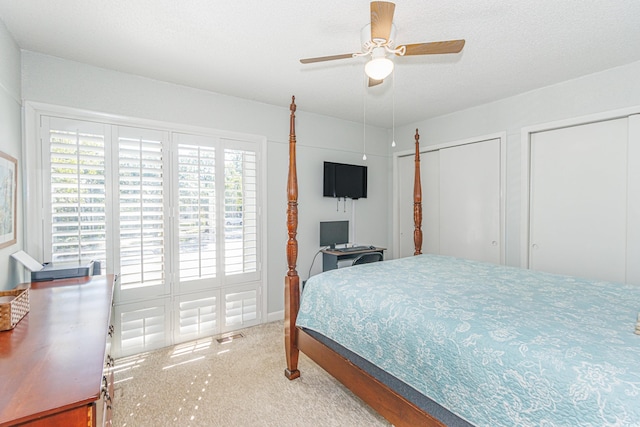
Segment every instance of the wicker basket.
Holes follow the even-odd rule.
[[[5,291],[0,291],[0,296],[14,296],[15,298],[8,302],[4,303],[0,302],[0,331],[12,330],[16,325],[29,311],[29,291],[28,287],[23,289],[16,289]]]

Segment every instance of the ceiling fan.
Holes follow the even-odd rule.
[[[372,1],[370,7],[371,21],[361,31],[362,52],[301,59],[300,62],[304,64],[366,56],[371,55],[371,59],[365,66],[365,72],[369,79],[369,87],[374,86],[382,83],[384,79],[393,72],[394,62],[386,56],[393,55],[402,56],[459,53],[465,44],[465,39],[401,45],[395,48],[395,38],[396,28],[393,22],[393,18],[395,7],[394,3],[383,1]]]

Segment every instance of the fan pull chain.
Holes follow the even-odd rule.
[[[365,76],[364,82],[365,80],[365,84],[363,86],[363,155],[362,159],[365,161],[367,160],[366,151],[366,106],[367,90],[366,92],[367,82],[368,80]]]
[[[391,146],[394,147],[396,146],[395,137],[395,71],[392,76],[392,142]]]

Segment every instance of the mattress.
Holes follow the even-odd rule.
[[[634,334],[637,313],[640,309],[640,287],[575,278],[442,256],[423,255],[335,270],[311,277],[306,283],[296,325],[321,334],[378,367],[459,417],[476,426],[571,426],[640,425],[640,336]]]
[[[444,408],[440,405],[392,375],[369,362],[363,358],[324,336],[314,331],[304,329],[305,332],[357,366],[415,405],[435,418],[448,427],[475,427]]]

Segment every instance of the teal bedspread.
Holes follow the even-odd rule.
[[[640,287],[599,281],[593,281],[442,256],[422,255],[329,271],[311,278],[306,283],[297,320],[298,326],[317,331],[373,363],[476,426],[528,426],[547,427],[570,426],[640,426],[640,335],[633,334],[640,305]]]

